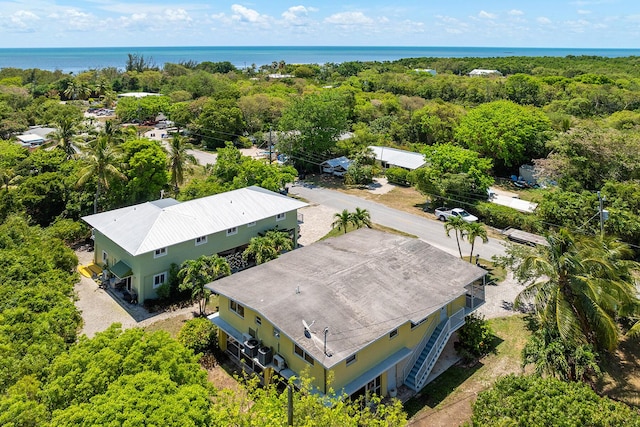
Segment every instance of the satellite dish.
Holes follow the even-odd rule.
[[[310,339],[311,337],[311,333],[310,328],[315,322],[314,320],[310,325],[303,319],[302,318],[302,322],[304,329],[304,334],[306,338]]]

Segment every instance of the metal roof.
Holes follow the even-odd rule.
[[[282,254],[279,258],[210,283],[206,286],[215,293],[224,295],[256,311],[326,367],[331,367],[408,321],[419,322],[466,292],[464,286],[486,275],[486,271],[436,248],[421,240],[368,229],[361,229]],[[305,338],[302,320],[311,326],[312,338]],[[326,348],[333,356],[324,356],[324,328],[329,328]]]
[[[380,146],[370,146],[369,148],[372,150],[375,156],[376,160],[386,162],[387,164],[413,170],[423,166],[426,162],[424,154]]]
[[[163,199],[83,217],[84,221],[134,256],[177,244],[186,241],[211,234],[301,208],[308,204],[286,196],[255,186],[240,189],[180,203],[172,199]]]
[[[346,157],[342,156],[342,157],[335,158],[333,159],[329,159],[325,161],[320,165],[324,166],[328,166],[332,168],[334,168],[341,167],[346,170],[351,165],[352,161]]]

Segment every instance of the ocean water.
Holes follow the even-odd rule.
[[[150,62],[160,67],[167,63],[177,63],[191,61],[198,63],[206,61],[217,62],[228,61],[240,69],[254,64],[258,66],[284,61],[289,64],[311,64],[340,63],[348,61],[389,61],[414,57],[437,57],[441,58],[527,56],[547,56],[588,55],[608,57],[640,56],[640,49],[597,49],[547,48],[455,47],[336,47],[304,46],[250,47],[123,47],[101,48],[6,48],[0,49],[0,68],[19,68],[23,69],[36,68],[53,71],[60,70],[66,73],[76,73],[84,70],[111,67],[125,69],[128,53],[141,55]]]

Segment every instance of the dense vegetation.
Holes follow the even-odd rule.
[[[249,384],[244,395],[234,396],[212,390],[198,367],[193,353],[164,335],[111,329],[91,340],[75,336],[81,320],[71,298],[76,259],[63,242],[72,243],[88,235],[78,220],[82,215],[159,198],[163,193],[185,200],[255,184],[278,192],[303,172],[316,172],[322,160],[345,155],[355,161],[344,178],[347,184],[363,184],[381,171],[366,148],[371,145],[391,146],[423,153],[428,165],[415,171],[388,170],[389,180],[415,186],[434,205],[460,205],[491,225],[544,233],[567,229],[550,236],[550,246],[530,253],[510,253],[510,261],[522,281],[530,285],[522,298],[535,302],[536,330],[524,353],[524,363],[535,363],[537,374],[590,383],[598,373],[597,352],[614,350],[621,332],[619,321],[631,324],[638,319],[638,299],[632,291],[640,231],[640,83],[639,58],[604,58],[598,57],[412,58],[391,62],[293,65],[282,62],[237,71],[230,63],[169,63],[160,68],[132,54],[123,69],[90,70],[74,75],[38,70],[0,69],[0,337],[0,421],[17,425],[73,425],[84,419],[93,424],[152,422],[180,425],[272,424],[285,418],[283,396],[274,385],[263,390]],[[498,384],[490,400],[504,403],[493,410],[482,396],[478,403],[474,423],[488,424],[484,414],[501,410],[516,424],[545,424],[551,415],[571,425],[587,419],[595,425],[638,424],[625,407],[603,402],[577,386],[513,377]],[[380,407],[383,413],[362,412],[340,401],[329,407],[303,390],[297,393],[296,418],[332,421],[334,425],[370,425],[386,417],[390,426],[405,420],[397,407]],[[526,214],[485,201],[488,187],[515,173],[524,162],[537,165],[544,187],[522,193],[539,203],[534,214]],[[56,128],[50,148],[28,151],[15,144],[14,135],[36,124]],[[160,113],[172,120],[176,132],[167,145],[140,136]],[[243,157],[237,148],[253,144],[278,153],[286,165]],[[198,169],[186,150],[191,145],[218,152],[216,165]],[[335,227],[368,225],[367,211],[337,214]],[[257,264],[276,255],[258,239],[246,256]],[[82,118],[88,107],[115,107],[116,119]],[[200,278],[194,272],[182,273],[183,288],[200,298]],[[609,214],[601,240],[579,237],[599,234],[599,190]],[[540,389],[558,390],[558,402],[528,398]],[[157,92],[163,96],[118,99],[116,94],[127,91]],[[504,76],[468,77],[473,68],[498,69]],[[531,400],[547,406],[525,409],[516,404]],[[294,75],[286,78],[268,78],[266,72]],[[486,230],[469,231],[484,240]],[[419,71],[426,68],[437,69],[437,75]],[[506,406],[509,393],[519,396]]]
[[[600,397],[585,385],[577,383],[566,383],[553,378],[543,379],[537,377],[509,376],[497,381],[492,389],[479,394],[475,404],[472,422],[473,426],[586,426],[640,426],[640,415],[625,405]]]

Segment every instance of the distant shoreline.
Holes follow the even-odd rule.
[[[461,47],[376,46],[201,46],[155,47],[133,46],[129,47],[43,48],[0,48],[0,68],[40,69],[51,71],[59,70],[69,74],[87,70],[113,67],[121,69],[125,67],[128,54],[142,55],[161,67],[166,63],[197,62],[229,62],[238,68],[245,68],[254,64],[260,66],[282,61],[287,63],[308,64],[342,63],[352,61],[366,62],[373,61],[382,62],[410,58],[482,58],[516,56],[538,57],[549,56],[554,57],[581,56],[619,57],[640,56],[640,49],[610,48],[567,48]]]

